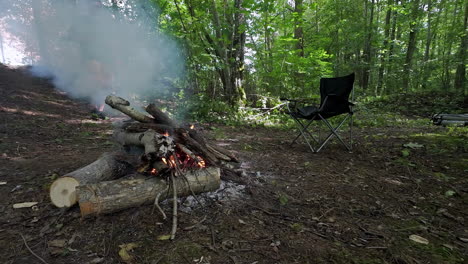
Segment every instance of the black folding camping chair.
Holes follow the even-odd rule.
[[[320,83],[320,106],[318,107],[311,105],[299,107],[299,103],[304,103],[304,100],[283,99],[287,101],[287,109],[288,113],[295,121],[298,124],[300,132],[293,141],[293,145],[302,135],[312,152],[317,153],[335,136],[350,152],[352,148],[352,136],[353,114],[352,107],[354,104],[349,101],[350,94],[353,100],[353,86],[355,77],[354,73],[346,76],[331,78],[321,78]],[[314,120],[321,121],[330,129],[330,133],[321,141],[320,137],[316,137],[308,130]],[[339,130],[348,119],[349,125],[349,145],[344,141],[338,133]],[[335,127],[330,123],[328,118],[343,115],[346,115]]]

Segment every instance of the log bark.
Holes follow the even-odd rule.
[[[133,166],[118,157],[122,154],[118,152],[114,152],[110,153],[104,153],[101,157],[91,164],[69,173],[55,180],[50,187],[50,198],[53,204],[58,207],[71,207],[77,202],[76,189],[77,186],[89,183],[94,183],[102,181],[115,179],[128,174],[133,170]]]
[[[154,119],[154,123],[165,125],[167,125],[174,128],[179,127],[177,123],[173,120],[165,113],[153,104],[149,104],[145,109],[148,113],[152,115]]]
[[[143,146],[145,149],[145,155],[150,158],[150,156],[159,157],[166,157],[170,153],[174,152],[175,144],[172,138],[163,135],[151,129],[150,129],[145,132],[141,133],[128,133],[122,130],[115,130],[113,134],[115,141],[122,145],[126,145]]]
[[[153,178],[129,180],[117,180],[84,185],[77,187],[77,192],[79,199],[79,203],[82,217],[110,213],[145,204],[153,203],[159,193],[161,200],[168,198],[172,195],[172,190],[166,191],[168,184],[165,180],[159,177],[151,177]],[[180,176],[175,180],[178,197],[189,196],[193,193],[198,194],[204,192],[213,191],[219,188],[220,184],[220,168],[210,167],[203,169],[188,171],[185,175],[185,179]]]
[[[123,129],[128,132],[143,132],[149,129],[152,129],[161,134],[167,133],[172,136],[177,133],[178,133],[179,130],[185,130],[182,128],[178,128],[176,129],[167,125],[158,124],[152,123],[142,123],[134,122],[132,123],[128,123],[123,125],[122,128]]]
[[[113,108],[118,110],[127,115],[135,120],[136,120],[143,123],[150,123],[154,122],[154,119],[136,110],[132,107],[131,107],[129,102],[123,98],[111,95],[110,95],[106,97],[105,102],[107,104]]]

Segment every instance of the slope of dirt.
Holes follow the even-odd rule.
[[[66,173],[93,161],[103,152],[110,149],[110,121],[91,121],[89,107],[55,91],[47,81],[31,77],[21,71],[1,67],[0,72],[0,181],[7,183],[0,186],[0,263],[41,263],[40,256],[46,263],[124,263],[119,255],[122,245],[135,242],[137,246],[129,253],[133,259],[127,263],[418,263],[466,263],[468,256],[467,204],[468,178],[466,135],[444,128],[427,126],[399,126],[363,127],[356,129],[356,146],[351,154],[335,143],[328,146],[319,154],[311,154],[304,144],[289,144],[294,132],[268,128],[232,127],[202,123],[201,128],[214,141],[237,154],[246,173],[237,181],[243,184],[225,183],[221,191],[200,196],[201,205],[191,199],[182,200],[177,237],[174,241],[158,240],[160,236],[170,233],[171,223],[152,211],[152,206],[145,206],[95,218],[80,219],[78,208],[62,211],[52,206],[48,198],[48,187],[55,177]],[[35,208],[13,209],[12,204],[32,201],[39,202]],[[422,244],[409,239],[412,234],[427,239],[428,244]],[[170,215],[170,203],[162,203],[162,208]]]

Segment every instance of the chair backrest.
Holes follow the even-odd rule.
[[[321,78],[320,83],[321,105],[322,112],[329,113],[328,116],[331,116],[344,113],[347,113],[351,111],[348,103],[350,95],[352,91],[355,78],[355,74],[353,73],[346,76],[341,77],[329,78]],[[327,100],[324,105],[324,101],[327,96],[329,96]]]

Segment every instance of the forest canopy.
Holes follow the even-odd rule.
[[[466,86],[466,62],[468,2],[461,0],[306,0],[273,1],[233,0],[226,1],[176,0],[155,0],[147,1],[125,0],[88,1],[96,8],[109,9],[117,18],[126,19],[138,25],[150,25],[155,36],[167,36],[175,43],[167,44],[177,48],[163,51],[172,56],[159,56],[159,47],[147,53],[165,63],[182,59],[185,69],[184,74],[171,74],[174,70],[158,71],[155,86],[164,86],[164,90],[170,90],[181,97],[189,97],[204,101],[222,101],[233,107],[262,105],[260,98],[299,97],[310,97],[318,94],[318,85],[320,77],[330,77],[356,73],[356,93],[363,96],[381,96],[415,92],[456,93],[463,96],[468,93]],[[31,25],[34,25],[36,12],[45,3],[63,3],[63,0],[48,1],[16,1],[12,7],[1,11],[3,24],[6,18],[20,20],[14,10],[26,5],[32,6]],[[160,90],[154,89],[155,97]],[[104,45],[114,45],[110,42]]]

